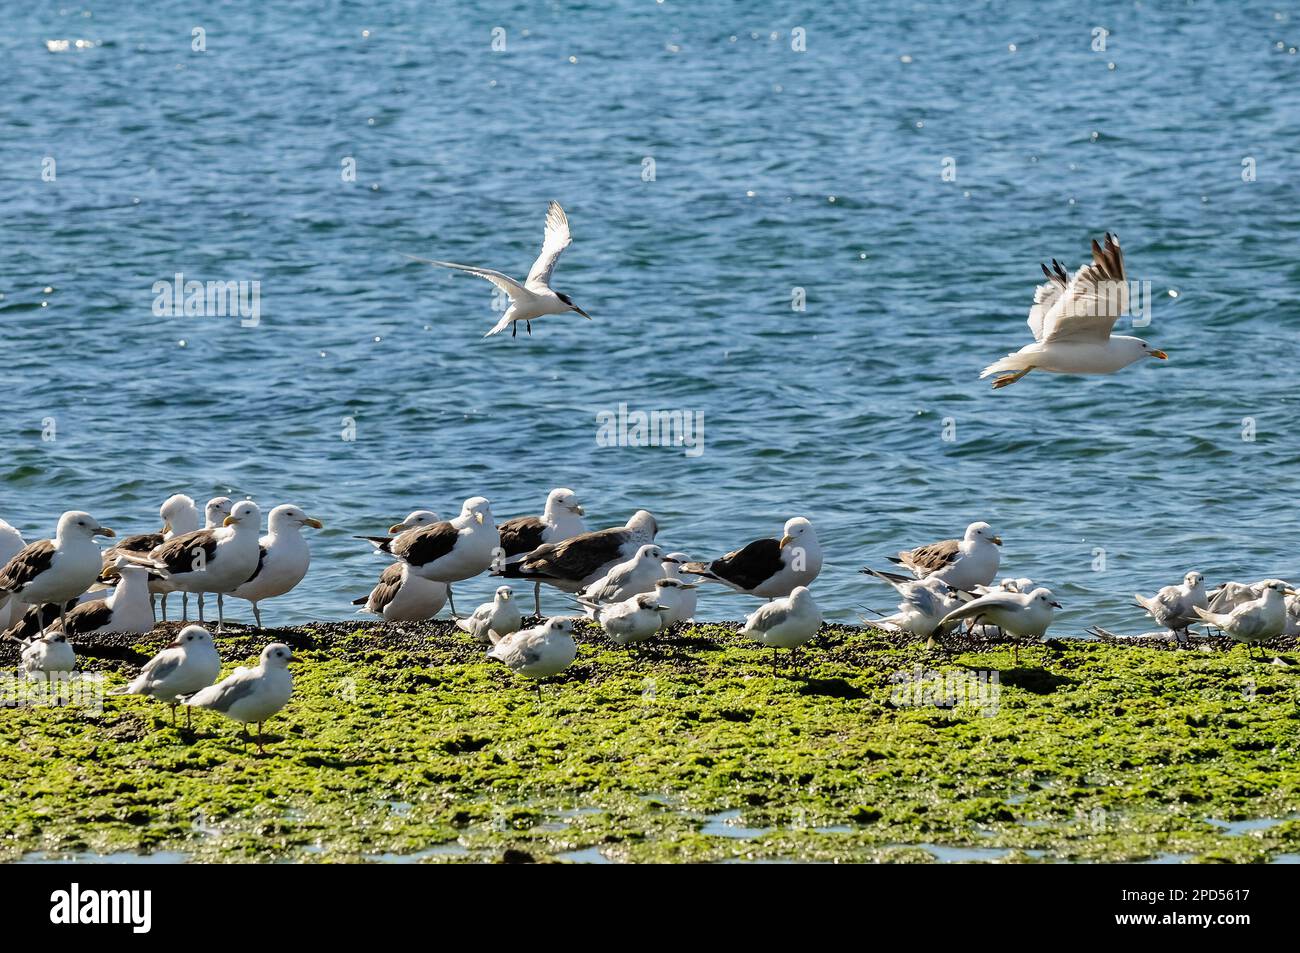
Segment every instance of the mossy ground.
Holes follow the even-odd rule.
[[[170,727],[168,707],[136,697],[108,697],[100,714],[77,707],[0,710],[0,859],[128,852],[211,861],[590,859],[636,861],[989,859],[1015,862],[1152,860],[1265,861],[1300,854],[1300,667],[1267,664],[1219,640],[1188,651],[1160,643],[1120,644],[1066,640],[1059,651],[1027,647],[1016,666],[1008,644],[969,642],[939,652],[868,630],[830,626],[804,651],[797,676],[784,653],[774,678],[770,654],[735,635],[735,625],[700,625],[638,651],[618,648],[584,627],[576,665],[537,694],[447,623],[398,626],[333,623],[275,632],[226,634],[217,641],[228,666],[251,663],[262,644],[280,638],[296,648],[295,697],[269,725],[266,756],[242,747],[236,724],[196,711],[194,732]],[[900,706],[898,673],[915,674],[919,667],[970,679],[997,672],[997,693],[987,708],[940,708],[922,696]],[[103,639],[80,647],[82,665],[118,687],[169,638],[174,626],[141,640]],[[1230,829],[1219,822],[1274,819]]]

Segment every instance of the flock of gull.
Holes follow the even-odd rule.
[[[818,634],[823,616],[809,588],[822,570],[823,550],[810,520],[789,518],[779,536],[760,538],[712,560],[698,561],[655,542],[660,527],[651,513],[639,509],[622,526],[590,531],[577,495],[567,487],[551,490],[541,513],[496,523],[488,499],[473,496],[451,521],[418,509],[380,535],[359,537],[391,561],[369,594],[353,601],[359,611],[396,623],[432,619],[448,604],[458,626],[513,672],[538,681],[559,674],[575,660],[574,622],[583,616],[596,622],[611,641],[622,646],[644,642],[695,616],[699,587],[707,582],[766,601],[748,615],[740,633],[772,649],[797,649]],[[273,508],[263,536],[258,504],[221,497],[208,501],[202,517],[190,496],[174,495],[160,506],[161,530],[121,538],[84,511],[64,512],[53,538],[27,544],[11,525],[0,520],[0,632],[21,646],[20,670],[30,678],[75,670],[75,640],[100,633],[147,633],[168,615],[168,596],[180,593],[182,621],[188,621],[190,596],[196,597],[198,621],[204,623],[204,597],[215,596],[218,634],[224,632],[226,596],[249,602],[257,628],[262,628],[260,603],[286,594],[304,579],[311,560],[304,528],[323,524],[292,503]],[[896,570],[861,569],[894,589],[900,601],[894,614],[879,613],[872,626],[933,641],[961,626],[995,631],[1019,640],[1045,640],[1058,604],[1050,590],[1024,578],[998,578],[1002,540],[987,522],[975,522],[960,536],[890,555]],[[211,709],[246,725],[260,724],[286,704],[291,692],[289,645],[271,643],[256,664],[217,681],[221,665],[211,632],[201,625],[189,625],[124,689],[172,704]],[[1300,630],[1300,596],[1278,579],[1249,584],[1230,582],[1208,593],[1200,573],[1190,571],[1182,582],[1136,602],[1181,641],[1197,622],[1214,626],[1248,646]],[[492,600],[463,615],[456,612],[451,585],[485,574],[533,583],[535,625],[528,626],[510,584],[499,585]],[[567,593],[578,615],[541,616],[541,585]],[[111,540],[102,551],[96,538]]]
[[[450,521],[416,509],[382,535],[360,536],[391,562],[367,596],[354,600],[360,611],[394,622],[431,619],[447,604],[458,626],[514,672],[538,680],[560,673],[577,658],[573,616],[541,616],[541,585],[561,590],[618,645],[638,644],[694,616],[699,586],[709,582],[766,601],[748,616],[740,632],[764,646],[796,650],[818,633],[823,617],[809,588],[822,569],[822,549],[810,520],[796,516],[785,523],[781,537],[760,538],[715,559],[696,562],[655,542],[659,527],[651,513],[639,509],[624,525],[590,532],[574,491],[561,487],[550,492],[542,513],[495,523],[488,499],[473,496]],[[21,669],[31,677],[75,668],[74,640],[101,632],[146,633],[167,616],[169,594],[180,593],[182,620],[188,621],[191,594],[203,623],[205,596],[216,596],[217,634],[224,630],[226,596],[250,602],[256,626],[262,628],[260,603],[288,593],[307,575],[311,552],[302,530],[323,525],[294,504],[271,509],[263,536],[258,504],[221,497],[209,501],[201,516],[192,498],[176,494],[161,504],[162,530],[120,539],[84,511],[63,513],[54,537],[29,544],[0,520],[0,632],[21,645]],[[959,626],[990,629],[1017,639],[1044,640],[1059,605],[1050,590],[1024,578],[998,578],[1001,540],[987,523],[975,522],[962,535],[890,556],[898,570],[862,569],[895,590],[901,602],[892,614],[879,613],[871,625],[930,640],[940,639]],[[1110,374],[1145,358],[1167,358],[1140,338],[1112,334],[1117,320],[1128,311],[1129,281],[1117,236],[1091,242],[1092,259],[1071,274],[1054,258],[1027,318],[1035,341],[987,367],[981,376],[997,375],[994,388],[1008,387],[1034,370],[1071,374]],[[245,724],[260,723],[284,705],[291,693],[290,648],[282,643],[268,645],[255,668],[240,668],[223,680],[211,632],[199,625],[186,627],[126,689],[171,703],[210,708]],[[1181,641],[1193,623],[1204,622],[1249,645],[1300,629],[1300,598],[1281,580],[1226,584],[1208,594],[1199,572],[1137,603]],[[486,279],[510,298],[510,306],[489,332],[488,337],[548,315],[586,312],[550,285],[559,256],[572,242],[568,218],[558,203],[549,203],[542,249],[523,283],[493,269],[417,258]],[[535,625],[528,626],[509,583],[465,617],[456,612],[451,586],[484,573],[533,583]],[[95,539],[101,536],[116,540],[103,552]]]

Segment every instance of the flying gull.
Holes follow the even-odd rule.
[[[1008,372],[994,381],[994,389],[1008,386],[1035,369],[1055,373],[1100,375],[1111,374],[1144,358],[1167,359],[1167,354],[1137,337],[1111,334],[1117,319],[1128,311],[1128,281],[1118,237],[1107,232],[1104,247],[1092,240],[1092,262],[1077,269],[1072,278],[1055,258],[1052,269],[1040,265],[1049,281],[1037,288],[1027,322],[1036,341],[986,367],[979,377]]]
[[[590,316],[575,304],[569,296],[550,287],[550,282],[558,257],[572,241],[567,217],[559,204],[553,201],[548,205],[543,246],[525,281],[521,284],[503,273],[491,269],[407,256],[421,262],[458,270],[486,279],[508,296],[512,303],[498,322],[484,337],[491,336],[512,328],[512,336],[517,335],[517,322],[524,321],[531,336],[531,320],[547,315],[575,312],[590,320]]]

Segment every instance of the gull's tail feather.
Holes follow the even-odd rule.
[[[354,536],[353,538],[364,540],[370,543],[379,551],[386,553],[391,554],[391,543],[396,537],[355,536]]]
[[[1030,357],[1020,352],[1016,352],[1007,355],[982,370],[980,376],[981,380],[995,373],[1027,371],[1034,366]]]
[[[513,309],[509,309],[502,317],[484,336],[486,338],[501,333],[510,328],[514,322]]]
[[[1228,616],[1218,614],[1205,610],[1198,606],[1193,606],[1192,608],[1199,618],[1222,629],[1228,620]]]

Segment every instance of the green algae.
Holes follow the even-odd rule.
[[[1009,645],[970,642],[939,653],[868,630],[832,626],[774,677],[770,655],[735,635],[735,625],[700,625],[638,651],[615,647],[584,628],[577,662],[538,697],[532,685],[485,658],[469,637],[443,622],[414,626],[331,624],[218,639],[227,666],[250,663],[263,644],[277,638],[296,646],[295,697],[269,725],[266,756],[242,746],[237,725],[198,711],[193,732],[171,727],[168,707],[135,697],[109,696],[100,713],[77,705],[0,711],[0,859],[174,852],[196,861],[404,861],[520,860],[703,861],[766,860],[931,862],[948,859],[1007,862],[1192,860],[1259,862],[1300,851],[1299,669],[1252,661],[1244,652],[1074,641],[1023,650],[1016,666]],[[81,645],[82,664],[117,688],[170,636],[161,626],[150,638]],[[977,703],[953,704],[952,685],[978,688]],[[1224,825],[1246,819],[1276,819],[1276,823]]]

